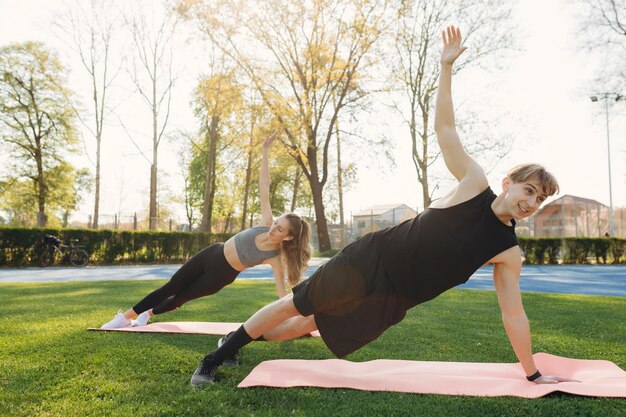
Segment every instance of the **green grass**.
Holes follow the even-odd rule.
[[[153,281],[0,284],[0,416],[377,416],[626,416],[626,399],[591,398],[560,394],[532,400],[509,397],[487,398],[371,392],[342,389],[293,388],[289,389],[253,388],[240,390],[235,386],[263,359],[323,359],[332,357],[320,338],[306,338],[288,342],[254,343],[243,349],[242,366],[221,369],[219,383],[201,390],[191,389],[188,379],[203,355],[214,348],[219,336],[141,334],[89,332],[84,329],[108,321],[118,308],[125,309],[161,283]],[[382,358],[415,360],[512,362],[516,360],[504,333],[494,291],[454,290],[410,311],[404,321],[390,329],[381,338],[346,358],[356,362]],[[526,293],[523,298],[533,331],[534,350],[575,358],[607,359],[626,369],[626,298]],[[236,282],[214,296],[194,301],[160,319],[170,321],[242,321],[274,297],[273,282]]]

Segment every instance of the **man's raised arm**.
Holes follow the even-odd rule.
[[[472,173],[478,178],[485,177],[482,169],[465,151],[458,135],[456,128],[451,89],[453,62],[467,49],[461,46],[462,37],[459,29],[451,26],[442,33],[443,45],[441,56],[441,69],[435,111],[435,130],[438,142],[442,152],[446,166],[459,182]],[[487,183],[485,178],[483,182]]]

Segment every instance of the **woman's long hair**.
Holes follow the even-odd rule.
[[[311,252],[310,239],[311,231],[309,223],[294,213],[287,213],[283,215],[290,222],[290,233],[294,239],[283,241],[281,248],[281,253],[283,261],[287,268],[288,283],[291,288],[299,283],[311,257]]]

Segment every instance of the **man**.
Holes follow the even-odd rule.
[[[487,263],[494,263],[494,281],[505,329],[515,352],[529,380],[539,384],[572,381],[566,378],[542,376],[533,361],[529,325],[523,307],[518,282],[521,269],[521,255],[514,229],[515,220],[527,217],[534,213],[548,196],[558,192],[558,184],[552,175],[536,164],[521,165],[512,169],[502,183],[503,192],[497,197],[490,188],[483,170],[465,151],[456,132],[451,92],[452,64],[467,49],[461,46],[461,34],[459,29],[449,26],[443,34],[440,81],[436,105],[435,129],[446,166],[459,182],[453,189],[415,218],[393,227],[369,234],[349,245],[315,272],[310,278],[294,288],[292,294],[262,308],[202,360],[192,377],[191,384],[198,387],[213,382],[218,368],[224,360],[232,358],[240,348],[256,339],[283,340],[298,337],[318,329],[325,343],[337,357],[343,357],[375,339],[389,327],[403,319],[408,309],[466,281],[478,268]]]

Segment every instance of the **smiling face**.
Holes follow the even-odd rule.
[[[269,231],[269,235],[275,238],[279,238],[282,240],[289,240],[294,239],[290,231],[290,223],[288,219],[283,215],[274,220],[271,226]]]
[[[507,176],[503,181],[503,188],[506,193],[506,206],[513,218],[518,219],[526,218],[536,212],[548,196],[544,191],[540,180],[535,175],[522,182],[514,182]]]

